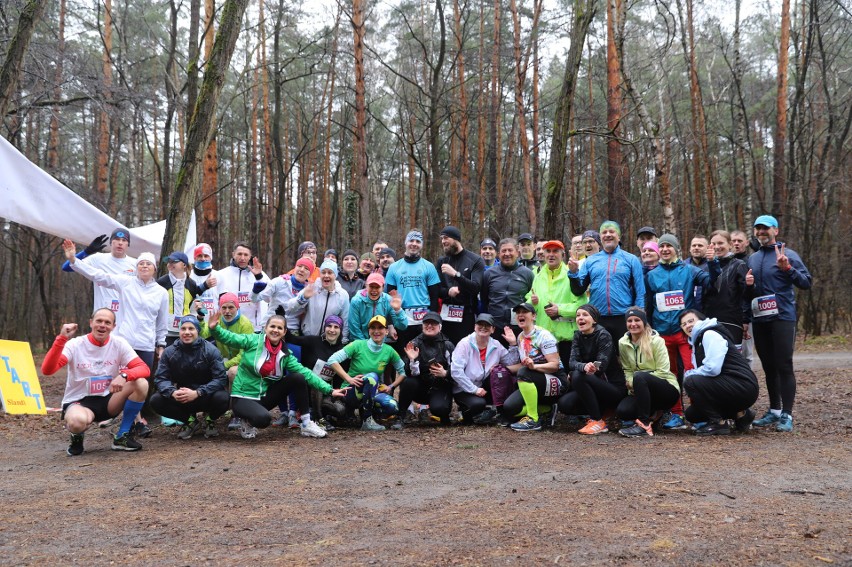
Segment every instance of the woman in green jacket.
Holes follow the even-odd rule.
[[[629,395],[622,400],[617,408],[617,414],[621,420],[635,422],[632,426],[621,429],[619,434],[629,437],[653,436],[651,412],[669,409],[681,395],[676,376],[671,372],[668,353],[664,339],[649,326],[645,311],[638,307],[630,307],[625,315],[628,332],[619,341],[619,356],[625,375]]]
[[[286,319],[279,315],[272,315],[268,320],[262,334],[243,335],[230,332],[219,325],[219,313],[209,315],[208,324],[214,338],[219,342],[242,349],[243,353],[231,391],[232,410],[235,416],[242,419],[240,433],[243,438],[255,438],[257,428],[267,428],[272,420],[269,410],[286,401],[288,395],[293,394],[301,415],[301,435],[311,437],[324,437],[328,434],[311,420],[307,386],[337,397],[343,397],[343,392],[335,389],[297,361],[288,351],[284,339],[286,332]]]

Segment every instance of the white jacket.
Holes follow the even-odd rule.
[[[268,303],[268,307],[265,315],[262,321],[262,326],[265,326],[270,316],[275,313],[276,309],[280,306],[286,308],[287,302],[295,297],[290,275],[285,274],[272,279],[262,291],[258,293],[253,292],[250,296],[251,301],[255,303],[263,301]],[[285,317],[287,322],[287,328],[292,331],[300,331],[300,316],[287,314]]]
[[[348,294],[335,279],[335,289],[330,293],[322,287],[320,279],[311,284],[316,290],[314,295],[307,300],[304,296],[304,290],[288,301],[285,306],[287,317],[302,315],[301,326],[302,334],[317,336],[323,332],[324,319],[331,315],[338,315],[343,320],[342,333],[342,341],[347,344],[349,337],[349,329],[348,324],[350,300]]]
[[[263,271],[261,279],[257,280],[252,272],[248,269],[241,269],[232,264],[217,271],[217,289],[220,294],[230,292],[238,296],[240,313],[252,323],[256,331],[260,331],[265,318],[267,307],[266,302],[253,303],[251,299],[254,283],[258,281],[269,282],[269,278]]]
[[[508,350],[493,338],[489,338],[484,366],[480,357],[479,349],[476,343],[476,334],[472,334],[462,339],[453,351],[450,372],[454,381],[453,388],[453,393],[475,393],[489,376],[492,369],[499,363],[507,366],[519,363],[517,347],[512,347]]]
[[[109,253],[97,253],[80,260],[78,260],[74,263],[83,262],[90,266],[111,274],[123,274],[131,276],[135,275],[136,259],[127,255],[123,258],[116,258]],[[117,313],[120,307],[120,300],[118,291],[95,283],[93,287],[94,289],[94,309],[105,307]]]
[[[110,274],[84,262],[77,261],[71,264],[72,269],[95,283],[118,291],[121,308],[116,314],[116,325],[115,335],[124,338],[134,350],[151,352],[158,346],[165,346],[169,312],[168,292],[153,279],[146,284],[136,276],[130,276],[123,274]]]

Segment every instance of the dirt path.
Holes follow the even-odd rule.
[[[267,429],[252,443],[225,433],[217,440],[176,441],[175,431],[159,427],[138,454],[109,452],[108,431],[88,433],[85,454],[73,459],[64,454],[68,438],[60,429],[58,416],[17,418],[0,414],[0,493],[5,509],[0,527],[0,554],[7,564],[241,565],[306,563],[312,565],[493,565],[497,564],[622,565],[852,565],[850,505],[852,458],[849,447],[852,419],[852,379],[847,354],[798,358],[799,391],[794,434],[759,433],[702,440],[683,432],[661,434],[647,440],[628,440],[612,434],[586,439],[561,421],[554,430],[522,434],[499,428],[424,427],[374,434],[339,430],[326,440],[305,439],[290,431]],[[48,404],[56,404],[62,388],[52,378],[44,387]],[[763,396],[756,406],[761,412],[767,405]]]

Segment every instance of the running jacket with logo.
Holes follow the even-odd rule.
[[[491,314],[495,320],[495,327],[499,330],[511,323],[512,317],[512,309],[524,301],[527,294],[532,287],[535,275],[530,269],[524,266],[519,261],[510,267],[501,264],[496,264],[483,275],[480,295],[482,303],[482,311]]]
[[[569,372],[574,371],[585,372],[584,367],[588,362],[601,362],[597,375],[601,375],[605,372],[615,354],[613,340],[609,332],[602,325],[596,324],[590,334],[585,334],[578,330],[574,334],[569,362]]]
[[[512,347],[508,350],[495,339],[490,337],[486,348],[484,360],[476,343],[476,333],[474,332],[462,340],[453,350],[450,370],[453,381],[453,393],[475,393],[490,375],[492,369],[498,364],[506,366],[518,364],[519,360],[517,347]]]
[[[630,306],[645,307],[645,288],[642,265],[637,257],[625,251],[618,245],[612,253],[603,250],[587,258],[577,272],[568,274],[574,294],[580,296],[589,288],[590,292],[590,303],[599,310],[602,316],[624,315]]]
[[[194,267],[189,273],[188,278],[196,283],[201,291],[200,299],[208,314],[212,314],[219,311],[218,299],[219,297],[218,284],[212,288],[207,288],[206,280],[212,275],[218,279],[218,275],[213,269],[201,270]]]
[[[415,260],[409,257],[405,257],[391,264],[388,270],[386,278],[386,290],[390,291],[395,289],[399,292],[403,302],[402,309],[422,308],[436,311],[438,287],[441,281],[434,265],[421,257]],[[434,290],[430,294],[430,288]]]
[[[633,375],[637,372],[647,372],[661,379],[665,380],[680,391],[680,387],[676,377],[670,370],[670,361],[665,341],[656,331],[652,330],[651,339],[652,357],[648,358],[643,353],[638,343],[634,344],[629,333],[621,337],[618,344],[620,362],[624,370],[625,379],[629,389],[629,394],[632,395]]]
[[[577,329],[575,319],[577,308],[586,302],[584,295],[574,295],[569,277],[566,264],[560,264],[557,270],[552,271],[545,263],[535,276],[531,289],[527,296],[528,301],[534,292],[538,297],[538,302],[536,306],[536,325],[552,333],[558,341],[570,341]],[[551,319],[544,310],[549,302],[557,306],[559,315],[556,319]]]
[[[83,261],[89,265],[111,274],[135,275],[136,259],[132,257],[116,258],[109,253],[97,253],[87,257],[84,251],[77,253],[78,262]],[[94,283],[93,288],[93,296],[94,304],[93,311],[100,308],[106,308],[116,313],[119,311],[120,303],[119,293],[113,289]],[[68,272],[73,272],[70,262],[66,261],[63,265],[62,270]]]
[[[168,297],[166,290],[153,279],[146,284],[136,276],[130,276],[122,274],[110,274],[83,262],[72,263],[72,269],[98,284],[118,291],[123,308],[116,313],[116,328],[112,335],[124,338],[135,350],[148,352],[154,351],[157,346],[165,346],[165,339],[167,332],[169,312]]]
[[[256,281],[269,282],[269,278],[263,271],[258,279],[249,268],[241,269],[232,261],[230,265],[218,271],[217,276],[218,281],[217,285],[219,294],[229,292],[234,293],[238,298],[240,311],[252,324],[257,332],[261,330],[266,319],[267,304],[263,301],[257,302],[252,302],[251,297],[253,287]]]
[[[408,321],[405,312],[401,309],[395,312],[390,304],[391,297],[386,293],[382,292],[379,298],[375,301],[370,298],[366,289],[362,289],[352,298],[350,303],[348,324],[350,341],[360,340],[369,338],[368,329],[368,324],[371,318],[377,315],[385,317],[386,321],[398,331],[407,329]]]
[[[680,332],[679,315],[684,309],[700,309],[697,303],[695,288],[699,286],[709,287],[711,283],[711,275],[691,264],[687,264],[679,259],[671,263],[660,263],[657,267],[646,274],[646,288],[645,309],[649,323],[654,329],[662,335],[673,335]],[[676,308],[668,311],[662,311],[658,309],[658,300],[664,302],[663,296],[668,292],[678,292],[682,292],[683,303]],[[718,273],[718,264],[714,263],[716,268],[712,280]]]
[[[268,320],[280,307],[285,309],[285,316],[288,330],[300,332],[301,317],[298,313],[286,314],[286,306],[289,301],[296,297],[297,292],[293,287],[293,276],[285,274],[276,277],[268,282],[256,282],[250,295],[251,302],[255,304],[263,302],[267,303],[267,309],[261,321],[261,327],[265,327]]]
[[[266,337],[262,332],[249,335],[235,334],[223,329],[221,325],[217,325],[211,329],[214,338],[228,345],[242,349],[243,353],[231,391],[231,396],[256,400],[261,399],[266,393],[270,382],[279,381],[289,372],[298,373],[303,375],[309,387],[316,389],[325,394],[329,394],[332,390],[331,386],[310,370],[301,365],[285,346],[276,355],[274,374],[267,377],[260,376],[260,369],[269,357],[269,352],[265,347]]]
[[[785,248],[785,253],[790,263],[790,270],[782,271],[777,265],[775,246],[763,246],[748,258],[748,266],[752,271],[755,281],[753,292],[755,298],[771,295],[775,295],[777,299],[778,314],[758,317],[754,317],[752,321],[761,323],[775,320],[796,321],[797,317],[794,286],[804,290],[812,288],[812,277],[808,270],[797,253],[789,248]]]
[[[193,302],[196,297],[201,295],[203,289],[193,280],[187,276],[183,283],[183,289],[182,298],[180,298],[181,308],[180,313],[175,313],[175,303],[174,295],[175,279],[171,274],[167,274],[157,279],[157,283],[163,287],[167,292],[169,300],[169,318],[168,334],[172,336],[177,336],[179,329],[179,322],[182,317],[189,314],[194,310]]]

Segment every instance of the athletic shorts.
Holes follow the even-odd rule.
[[[111,393],[105,396],[88,396],[76,401],[67,403],[63,405],[62,410],[61,419],[65,419],[65,413],[70,405],[79,405],[90,410],[94,413],[94,421],[95,423],[113,418],[116,415],[111,415],[108,410],[108,404],[113,394]]]

